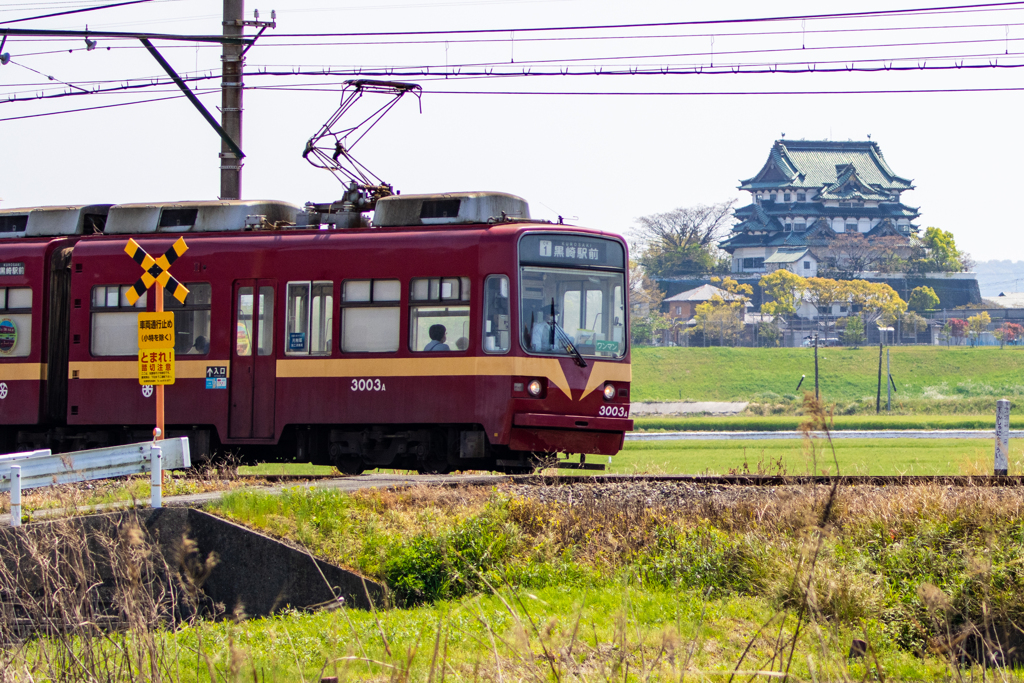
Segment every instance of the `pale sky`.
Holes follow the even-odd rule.
[[[919,224],[952,230],[960,247],[978,259],[1024,259],[1024,235],[1015,206],[1017,168],[1022,152],[1020,92],[809,95],[592,96],[444,94],[436,91],[683,92],[992,88],[1021,86],[1017,69],[1000,69],[856,73],[537,76],[448,80],[398,73],[392,78],[423,84],[422,115],[413,99],[403,100],[355,150],[355,157],[404,193],[481,190],[512,192],[528,200],[535,218],[566,217],[581,225],[623,233],[637,216],[739,197],[737,182],[758,172],[779,135],[792,139],[864,140],[870,133],[897,174],[913,179],[917,189],[904,195],[904,202],[922,209]],[[963,55],[982,55],[971,63],[1024,64],[1024,3],[1009,10],[892,17],[619,29],[571,32],[424,36],[406,39],[431,43],[366,46],[338,45],[351,39],[284,39],[274,34],[529,28],[728,19],[932,7],[932,3],[718,2],[555,0],[347,0],[293,0],[268,4],[247,2],[246,13],[277,11],[277,25],[247,53],[247,68],[419,67],[513,70],[706,69],[732,64],[837,63],[878,66],[885,59],[926,66],[951,65]],[[0,120],[0,207],[64,204],[215,199],[219,190],[219,138],[183,97],[161,102],[20,120]],[[250,77],[246,86],[317,86],[321,91],[248,90],[245,94],[243,197],[325,202],[340,196],[339,182],[301,159],[304,143],[337,108],[343,76]],[[173,95],[176,88],[9,103],[8,97],[60,92],[63,82],[121,81],[165,74],[137,43],[100,39],[97,50],[84,51],[84,42],[10,38],[4,48],[12,62],[0,68],[0,119]],[[145,4],[9,25],[17,27],[219,34],[222,3],[197,0],[161,0]],[[219,70],[219,48],[155,41],[158,48],[181,75]],[[102,2],[34,2],[0,4],[0,22]],[[200,97],[216,117],[219,93]],[[541,37],[587,37],[593,40],[535,41]],[[822,33],[852,27],[888,30]],[[627,40],[624,36],[671,36]],[[218,79],[198,87],[217,88]]]

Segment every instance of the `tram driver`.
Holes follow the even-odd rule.
[[[450,347],[445,343],[446,339],[446,329],[444,325],[438,324],[430,325],[429,331],[428,331],[431,341],[426,344],[423,351],[427,352],[440,351],[450,351]]]

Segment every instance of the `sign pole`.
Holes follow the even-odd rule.
[[[127,302],[133,306],[151,287],[156,299],[153,313],[140,313],[137,320],[139,349],[139,384],[155,386],[156,426],[153,431],[154,449],[158,440],[165,438],[165,385],[174,383],[175,354],[174,349],[176,339],[173,314],[164,320],[164,292],[167,287],[176,299],[184,304],[190,291],[169,273],[170,267],[188,248],[183,238],[179,238],[160,258],[153,258],[133,239],[128,240],[125,251],[143,270],[143,274],[126,294]],[[162,468],[160,474],[153,473],[154,481],[164,482]]]
[[[158,384],[155,386],[156,404],[156,428],[154,431],[154,440],[165,438],[164,425],[164,384]],[[155,309],[156,313],[164,313],[164,288],[158,281],[152,291],[156,294]]]

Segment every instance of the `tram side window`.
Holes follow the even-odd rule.
[[[175,355],[204,355],[209,353],[211,325],[210,319],[211,299],[211,285],[207,283],[186,283],[189,292],[183,304],[164,289],[164,310],[174,313],[175,335]]]
[[[342,352],[360,353],[371,352],[396,352],[399,347],[401,285],[399,280],[348,280],[343,282],[341,309],[342,314],[341,347]]]
[[[464,351],[468,349],[471,337],[469,325],[470,280],[466,277],[449,277],[445,278],[421,278],[412,280],[410,290],[410,349],[417,352]]]
[[[288,296],[287,319],[285,334],[285,352],[289,355],[330,355],[332,347],[333,311],[333,282],[329,281],[288,282]]]
[[[503,275],[491,275],[486,278],[484,288],[483,348],[486,353],[505,353],[510,349],[509,281],[508,277]]]
[[[31,350],[32,314],[32,290],[28,288],[0,288],[0,358],[7,357],[21,357],[28,356]]]
[[[138,354],[137,314],[141,311],[145,311],[148,295],[148,291],[139,298],[134,306],[128,305],[127,294],[132,285],[103,285],[92,288],[90,350],[93,356],[122,356]]]

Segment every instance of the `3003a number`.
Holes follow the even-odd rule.
[[[599,408],[599,416],[624,417],[628,417],[628,406],[623,406],[606,405]]]
[[[384,391],[386,390],[384,382],[379,378],[377,379],[352,379],[350,387],[351,391]]]

